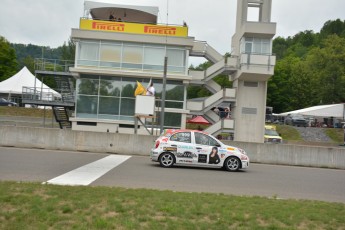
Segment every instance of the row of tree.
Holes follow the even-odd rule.
[[[322,104],[345,103],[345,22],[339,19],[332,21],[327,21],[318,34],[310,30],[299,33],[292,37],[285,38],[279,37],[275,38],[273,42],[273,51],[277,56],[277,63],[275,67],[275,73],[268,83],[268,91],[267,104],[273,107],[275,112],[283,112]]]
[[[345,22],[339,19],[332,21],[327,21],[318,34],[308,30],[287,38],[278,37],[273,40],[273,52],[277,58],[274,76],[269,80],[268,84],[267,105],[272,106],[277,113],[322,104],[338,103],[345,102]],[[36,46],[31,44],[27,45],[19,44],[11,44],[4,38],[0,36],[0,81],[4,80],[13,75],[24,66],[27,66],[31,72],[34,72],[34,58],[47,58],[65,60],[74,60],[75,50],[75,44],[70,40],[62,46],[52,49],[48,47]],[[205,88],[197,86],[190,86],[188,89],[188,98],[206,97],[211,93]],[[227,75],[219,75],[214,80],[223,87],[228,88],[232,88],[232,83]],[[205,70],[212,65],[210,62],[205,62],[196,67],[191,66],[190,69],[201,70]]]
[[[26,45],[24,44],[14,44],[7,41],[4,37],[0,36],[0,82],[10,77],[21,69],[25,65],[33,74],[35,70],[34,64],[34,60],[43,58],[46,59],[69,60],[74,60],[75,50],[75,46],[74,42],[70,39],[61,46],[56,48],[52,48],[45,46],[39,46],[31,44]]]

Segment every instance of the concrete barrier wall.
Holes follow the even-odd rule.
[[[345,169],[345,147],[328,147],[300,145],[284,144],[261,144],[255,143],[233,142],[224,142],[225,144],[232,145],[243,149],[246,151],[252,162],[274,164],[317,167],[335,168],[340,169]]]
[[[154,144],[155,137],[143,135],[104,133],[76,131],[56,129],[27,127],[5,126],[0,126],[0,146],[10,146],[28,148],[38,148],[56,150],[83,151],[124,154],[127,155],[139,155],[148,156],[150,151]],[[252,162],[261,163],[276,164],[291,165],[345,169],[345,147],[321,147],[297,145],[279,144],[265,144],[224,141],[225,144],[239,147],[245,150],[249,156]]]
[[[94,152],[115,153],[129,155],[149,155],[150,150],[154,144],[155,137],[151,136],[145,136],[129,134],[121,134],[107,133],[91,132],[75,131],[58,129],[40,128],[25,127],[5,126],[0,126],[0,146],[10,146],[28,148],[38,148],[56,150],[83,151]]]

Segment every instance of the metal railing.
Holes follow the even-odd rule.
[[[64,92],[58,93],[55,91],[49,88],[32,87],[28,87],[24,86],[22,90],[22,100],[27,102],[32,101],[36,101],[54,103],[74,103],[74,95],[69,92]]]
[[[74,67],[74,61],[68,60],[51,59],[39,58],[35,58],[34,62],[35,70],[44,71],[63,72],[69,72],[69,67]]]

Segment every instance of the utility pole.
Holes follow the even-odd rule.
[[[164,65],[163,82],[162,96],[161,98],[162,102],[161,103],[161,108],[160,125],[160,133],[162,133],[164,129],[164,123],[165,113],[164,115],[165,109],[165,105],[166,91],[166,87],[167,69],[167,65],[168,59],[167,54],[164,59]]]

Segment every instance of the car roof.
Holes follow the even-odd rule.
[[[179,132],[196,132],[201,133],[207,135],[209,134],[199,130],[183,129],[166,129],[162,132],[164,132],[164,135],[162,136],[166,136],[168,134],[172,135]]]

